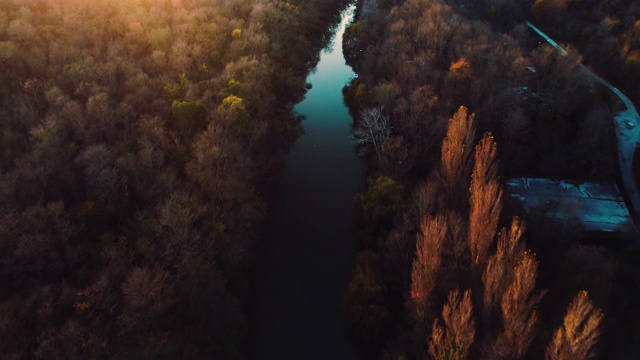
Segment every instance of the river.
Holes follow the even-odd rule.
[[[268,234],[264,248],[258,256],[251,307],[249,313],[249,354],[251,359],[261,360],[316,359],[357,359],[358,355],[346,336],[343,318],[342,298],[355,264],[353,196],[364,188],[363,167],[355,155],[351,140],[350,126],[352,121],[343,100],[342,89],[355,74],[346,64],[342,51],[342,38],[346,25],[353,19],[354,5],[344,11],[331,44],[323,51],[316,69],[306,79],[313,86],[304,99],[294,110],[307,118],[304,122],[305,133],[286,157],[283,181],[270,208]]]

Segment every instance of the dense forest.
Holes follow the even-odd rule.
[[[247,305],[252,294],[250,275],[263,236],[269,196],[281,174],[284,156],[302,133],[302,117],[293,111],[309,89],[306,79],[328,42],[345,0],[0,0],[0,339],[0,359],[246,359]],[[358,218],[356,266],[344,297],[344,313],[349,333],[367,359],[640,359],[640,272],[637,251],[605,247],[606,239],[586,239],[579,229],[557,223],[507,202],[504,179],[527,176],[572,181],[616,181],[619,177],[613,116],[622,105],[583,72],[581,62],[612,82],[640,104],[640,0],[358,0],[355,20],[344,33],[344,56],[357,75],[342,91],[354,118],[353,138],[356,150],[367,166],[367,190],[357,195],[353,204]],[[570,51],[563,55],[529,31],[524,21],[534,22]]]
[[[316,61],[344,1],[198,0],[0,0],[0,339],[0,352],[2,359],[162,359],[243,358],[244,335],[248,327],[242,310],[250,289],[246,275],[266,209],[265,196],[278,175],[283,156],[301,131],[300,118],[291,111],[306,91],[305,77]]]
[[[640,2],[631,0],[589,1],[536,0],[531,9],[531,18],[556,39],[563,42],[570,43],[579,49],[584,56],[585,62],[594,68],[597,72],[611,81],[625,91],[635,104],[640,103],[640,89],[636,86],[640,79]]]
[[[369,167],[368,190],[355,198],[360,222],[358,237],[360,255],[345,297],[345,314],[352,335],[373,358],[495,359],[540,358],[552,359],[637,358],[640,350],[633,339],[638,337],[637,253],[587,244],[581,232],[505,202],[503,179],[524,176],[580,181],[614,181],[618,175],[616,140],[612,118],[621,105],[581,70],[580,62],[608,64],[604,76],[617,72],[610,80],[631,77],[632,66],[612,66],[598,55],[598,43],[590,43],[591,52],[575,38],[562,37],[569,54],[561,54],[528,29],[524,20],[555,27],[551,34],[562,33],[563,19],[590,15],[593,23],[623,12],[625,1],[509,1],[361,0],[355,21],[347,30],[344,41],[345,56],[359,75],[343,91],[356,120],[354,135],[359,152]],[[638,49],[629,35],[613,35],[629,55]],[[602,11],[571,12],[568,7],[587,8],[597,3]],[[626,13],[617,31],[622,31],[634,15]]]

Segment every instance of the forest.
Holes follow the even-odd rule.
[[[270,196],[281,178],[285,156],[303,133],[303,117],[293,110],[310,88],[306,79],[318,61],[348,0],[0,0],[0,339],[1,359],[247,359],[248,305],[252,292],[250,275],[264,239]],[[540,177],[574,182],[619,180],[614,115],[622,107],[618,100],[584,74],[582,63],[617,86],[640,105],[640,0],[358,0],[356,14],[344,35],[344,57],[357,74],[342,91],[352,115],[354,147],[366,167],[367,188],[352,201],[357,220],[355,269],[344,294],[343,315],[349,335],[365,359],[640,359],[640,277],[638,251],[606,246],[606,239],[585,239],[583,233],[508,203],[503,182],[515,177]],[[565,56],[533,34],[524,23],[530,20],[569,50]]]
[[[360,155],[368,167],[368,189],[354,199],[359,219],[357,265],[345,295],[345,314],[352,338],[360,344],[367,358],[394,359],[630,359],[640,357],[640,349],[633,339],[638,338],[638,252],[603,246],[607,239],[586,239],[580,231],[556,223],[506,202],[504,179],[527,176],[574,181],[614,181],[618,178],[617,143],[612,118],[622,105],[583,72],[581,62],[611,81],[637,100],[633,54],[639,50],[633,38],[638,1],[565,1],[561,0],[509,1],[366,0],[358,3],[357,17],[344,36],[345,57],[359,75],[343,91],[355,119],[354,138]],[[559,39],[568,53],[562,55],[527,28],[524,21],[530,21]]]
[[[2,359],[243,359],[247,325],[244,307],[249,291],[248,272],[266,209],[266,193],[279,176],[283,156],[301,132],[301,118],[291,111],[306,91],[306,77],[328,39],[328,30],[344,1],[196,0],[0,0],[0,339],[0,352]]]

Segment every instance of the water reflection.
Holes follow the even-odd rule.
[[[346,25],[353,18],[354,5],[344,11],[334,39],[321,55],[317,68],[306,80],[313,84],[304,101],[297,105],[295,110],[306,117],[304,124],[305,135],[300,138],[286,159],[284,178],[278,195],[271,208],[269,237],[258,266],[255,284],[255,302],[250,313],[250,337],[251,359],[358,359],[357,354],[347,339],[342,318],[342,297],[355,263],[354,222],[352,207],[353,196],[364,186],[362,166],[354,153],[350,138],[351,119],[343,101],[342,88],[355,74],[346,64],[342,52],[342,38]]]

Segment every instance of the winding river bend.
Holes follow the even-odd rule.
[[[363,169],[353,150],[350,134],[351,119],[343,102],[342,88],[355,74],[345,63],[342,51],[342,39],[345,28],[353,16],[354,5],[345,10],[332,42],[322,53],[317,68],[306,80],[313,85],[303,101],[294,109],[307,118],[304,122],[305,133],[286,158],[284,180],[270,211],[269,235],[257,265],[253,301],[249,314],[249,350],[251,359],[262,360],[313,359],[337,359],[346,360],[359,358],[345,335],[342,313],[342,298],[355,264],[354,221],[352,200],[355,194],[364,188]]]

